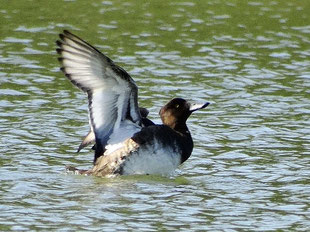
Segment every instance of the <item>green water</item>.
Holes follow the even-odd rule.
[[[291,1],[278,0],[272,1],[222,1],[218,0],[202,1],[34,1],[0,0],[0,231],[73,230],[132,231],[310,231],[310,36],[310,0]],[[63,29],[68,29],[96,46],[130,73],[139,87],[139,103],[150,110],[150,118],[159,123],[158,110],[173,97],[182,97],[192,101],[208,101],[212,103],[207,109],[192,116],[188,123],[195,145],[193,153],[189,160],[170,178],[137,176],[112,179],[105,179],[68,175],[64,174],[64,166],[68,164],[85,168],[91,167],[93,153],[87,149],[79,154],[75,152],[83,135],[88,132],[87,98],[67,80],[60,71],[55,50],[58,35]]]

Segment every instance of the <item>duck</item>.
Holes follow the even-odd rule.
[[[156,124],[148,118],[149,110],[138,105],[138,88],[132,77],[122,68],[92,45],[65,29],[56,41],[58,58],[61,65],[61,70],[71,83],[87,94],[90,131],[84,138],[77,151],[79,151],[88,145],[93,143],[94,154],[93,167],[88,170],[79,169],[72,166],[67,166],[66,171],[81,175],[89,175],[105,177],[109,176],[132,175],[170,175],[183,163],[190,157],[194,146],[191,134],[186,124],[187,120],[193,112],[206,108],[211,103],[207,102],[194,104],[180,97],[175,97],[162,107],[159,112],[162,124]]]

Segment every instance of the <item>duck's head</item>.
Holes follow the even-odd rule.
[[[163,123],[164,124],[174,129],[178,126],[183,125],[185,125],[186,121],[191,114],[193,112],[197,110],[202,109],[208,106],[211,103],[207,102],[202,104],[192,104],[185,100],[186,99],[178,98],[174,98],[164,106],[161,109],[159,113],[162,121]]]

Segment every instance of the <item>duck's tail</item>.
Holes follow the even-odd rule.
[[[77,169],[77,168],[73,166],[68,165],[65,167],[66,173],[67,173],[78,175],[91,175],[91,170],[89,170]]]

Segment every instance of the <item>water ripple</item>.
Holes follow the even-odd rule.
[[[0,201],[1,207],[0,230],[77,230],[202,231],[237,231],[266,230],[305,231],[310,227],[309,220],[310,133],[309,114],[310,61],[308,14],[309,10],[304,0],[297,2],[255,1],[245,2],[195,1],[162,3],[158,2],[127,2],[105,1],[101,3],[84,3],[80,1],[54,1],[44,6],[39,2],[32,2],[32,7],[8,4],[0,12],[2,27],[0,67]],[[159,123],[158,111],[169,99],[179,96],[195,102],[211,101],[209,108],[192,115],[188,122],[195,145],[193,153],[189,160],[182,165],[173,177],[138,176],[109,179],[69,175],[65,174],[64,166],[70,164],[89,169],[93,153],[86,149],[80,153],[75,153],[82,137],[89,130],[87,114],[87,98],[69,83],[60,72],[55,53],[55,41],[59,32],[64,28],[72,30],[105,52],[132,75],[139,87],[139,103],[150,110],[150,118]]]

